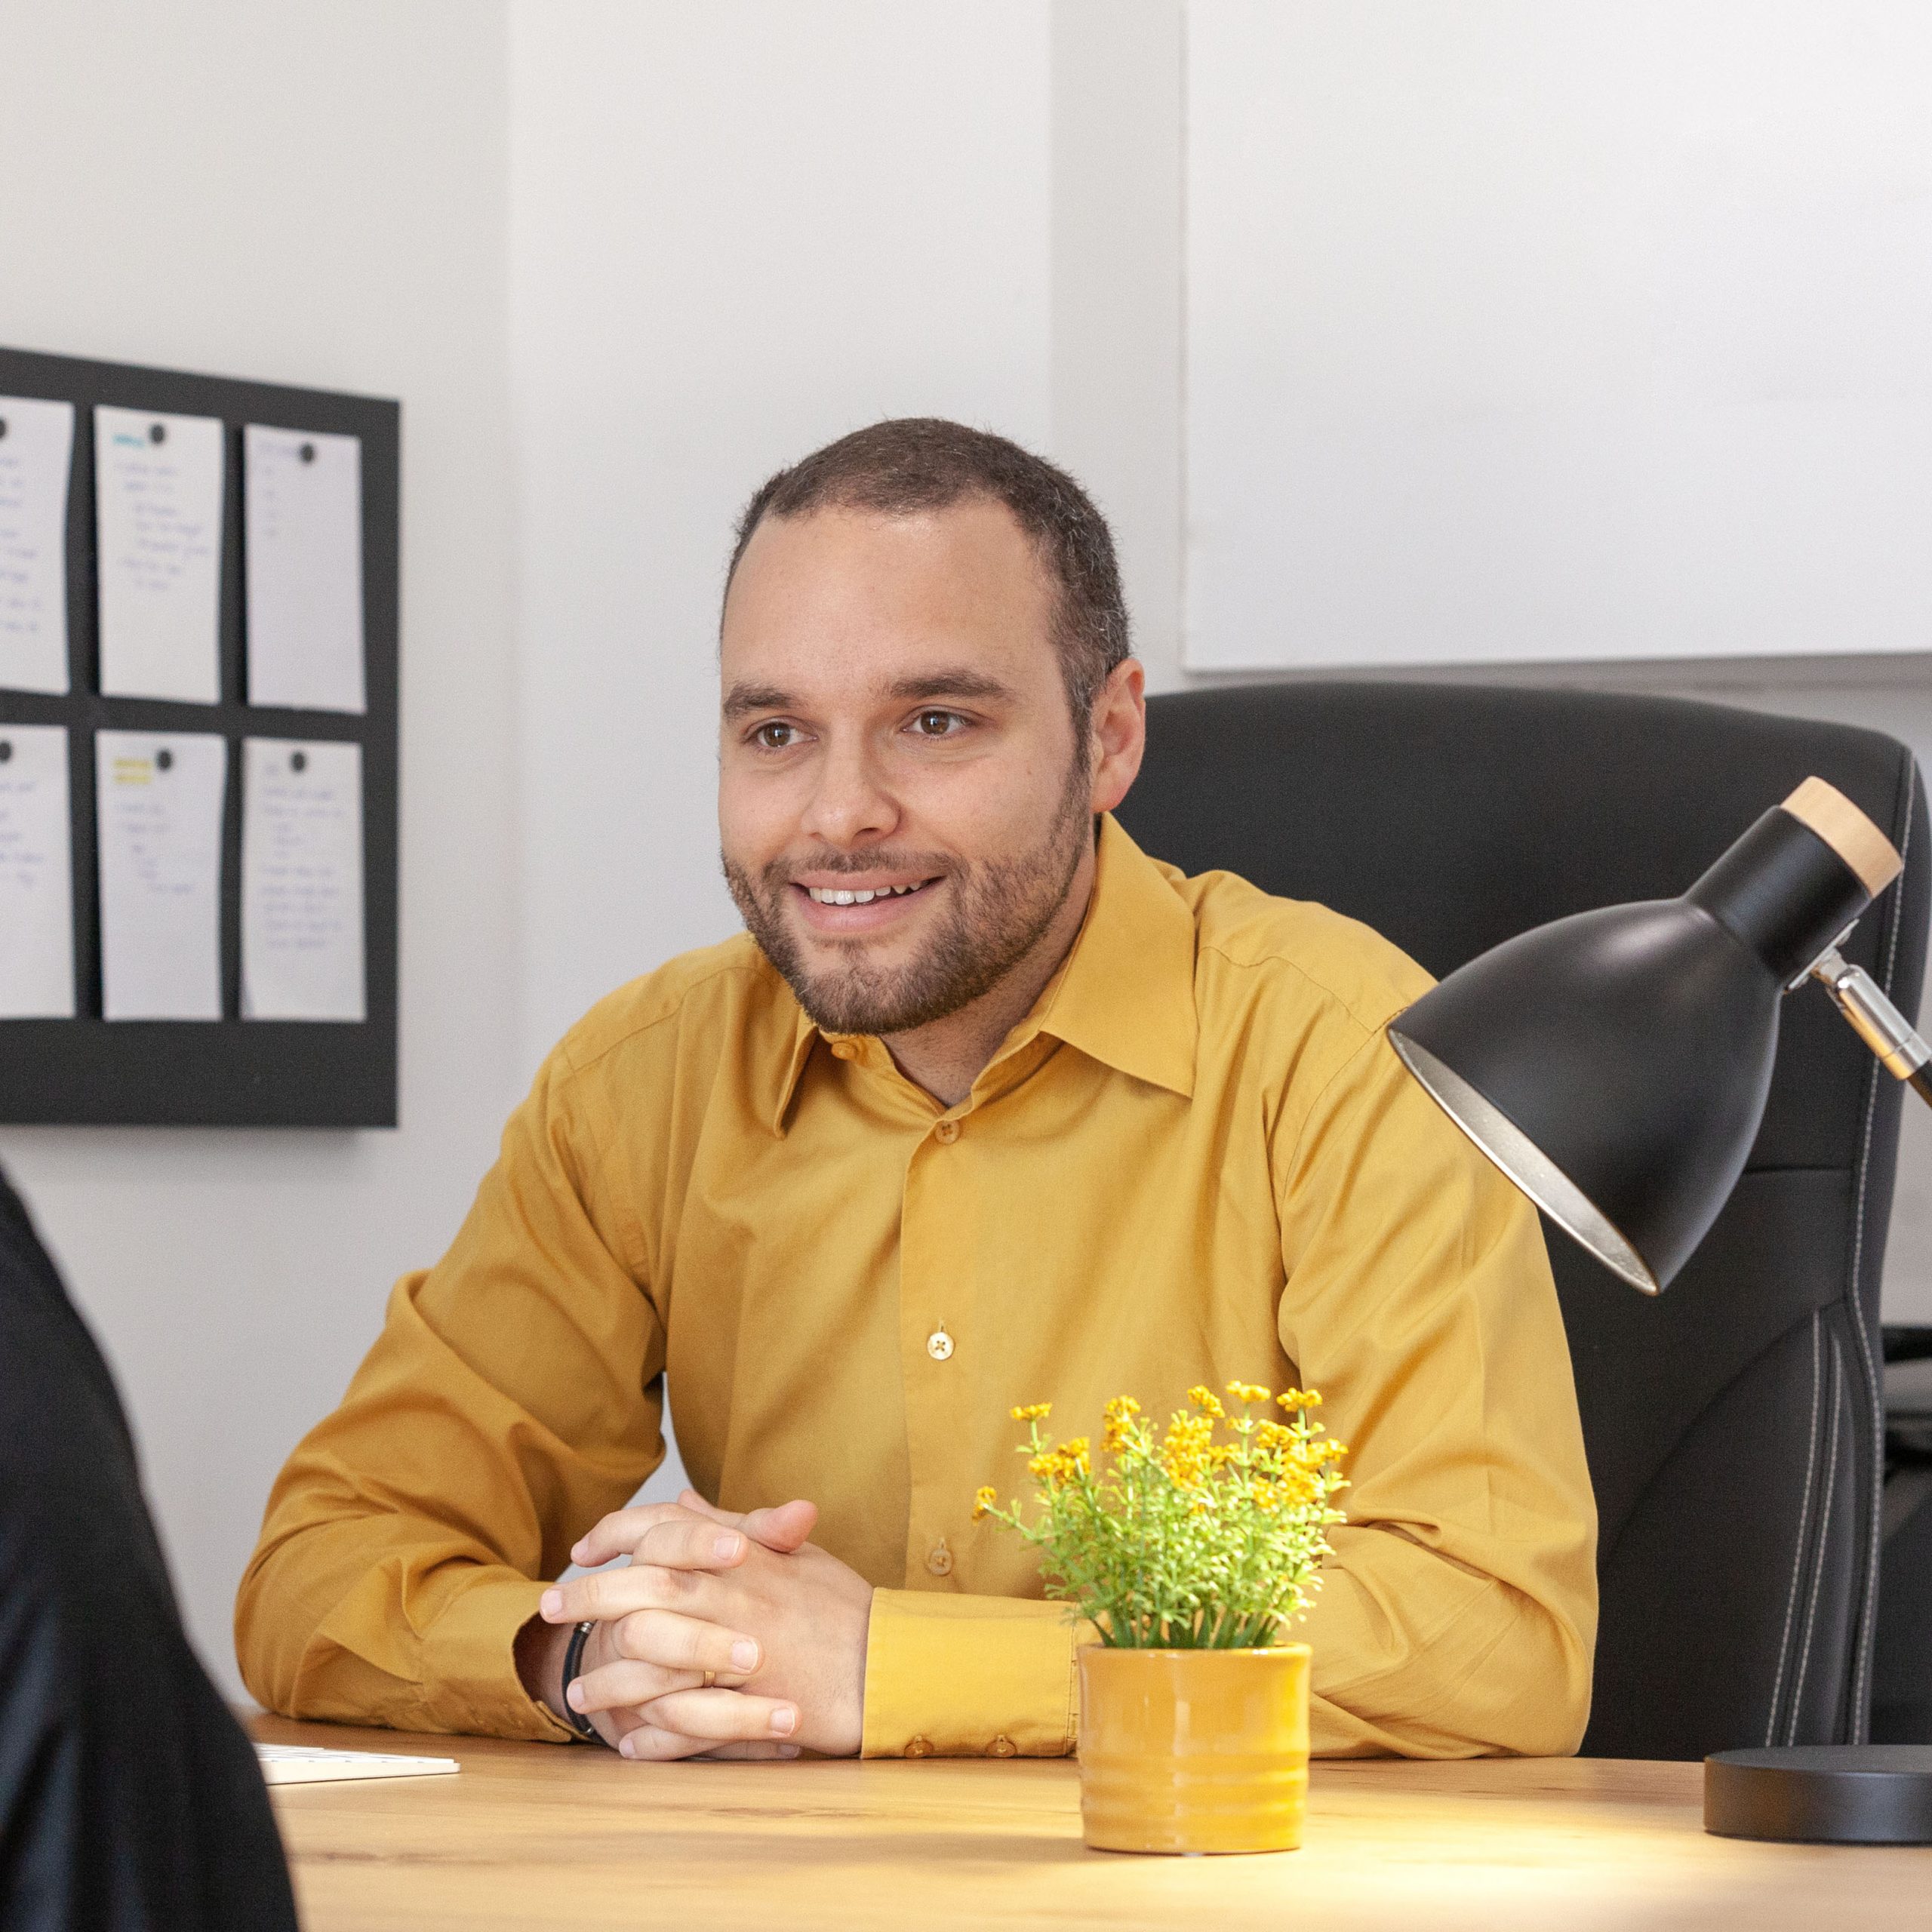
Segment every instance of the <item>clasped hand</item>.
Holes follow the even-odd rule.
[[[637,1758],[795,1757],[801,1747],[828,1755],[853,1755],[861,1744],[866,1646],[872,1587],[848,1566],[808,1540],[818,1515],[815,1505],[800,1500],[741,1515],[720,1511],[688,1489],[677,1503],[635,1506],[605,1516],[571,1551],[573,1562],[594,1567],[628,1554],[630,1565],[574,1577],[544,1592],[540,1614],[552,1626],[594,1621],[568,1699],[623,1755]]]

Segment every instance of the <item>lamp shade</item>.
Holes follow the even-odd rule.
[[[1681,897],[1612,906],[1564,918],[1509,940],[1454,973],[1390,1024],[1389,1040],[1414,1075],[1486,1155],[1567,1232],[1631,1284],[1651,1294],[1667,1285],[1710,1226],[1742,1172],[1764,1110],[1775,1058],[1781,997],[1896,874],[1900,862],[1883,835],[1841,793],[1814,778],[1755,822]]]

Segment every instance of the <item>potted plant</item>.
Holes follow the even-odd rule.
[[[1030,1520],[1017,1500],[1002,1508],[992,1487],[978,1491],[974,1515],[1012,1528],[1039,1549],[1048,1594],[1071,1601],[1097,1626],[1100,1641],[1080,1651],[1079,1752],[1084,1841],[1101,1849],[1191,1854],[1294,1849],[1300,1841],[1307,1783],[1309,1647],[1284,1640],[1318,1584],[1327,1526],[1344,1519],[1334,1504],[1344,1450],[1314,1418],[1318,1392],[1229,1383],[1234,1413],[1209,1389],[1196,1386],[1159,1436],[1129,1396],[1107,1402],[1099,1457],[1084,1436],[1056,1444],[1041,1432],[1051,1405],[1037,1403],[1011,1411],[1030,1430],[1022,1450],[1036,1487]]]

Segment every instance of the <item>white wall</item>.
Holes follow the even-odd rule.
[[[756,485],[780,464],[884,415],[946,414],[1041,442],[1049,423],[1047,11],[1036,0],[986,0],[969,8],[926,0],[514,0],[512,20],[512,337],[521,515],[524,1057],[531,1065],[584,1008],[617,983],[737,925],[718,872],[715,815],[716,615],[733,519]]]
[[[1932,625],[1932,395],[1924,349],[1932,328],[1932,150],[1924,135],[1932,17],[1922,0],[1195,0],[1188,13],[1189,663],[1201,669],[1923,651]]]
[[[0,118],[8,162],[0,204],[0,343],[403,398],[401,1129],[391,1134],[17,1128],[0,1131],[0,1157],[28,1196],[121,1378],[195,1639],[232,1688],[231,1601],[274,1472],[300,1432],[337,1401],[398,1273],[438,1254],[465,1207],[518,1084],[509,442],[505,300],[506,75],[502,9],[475,0],[331,0],[328,7],[264,7],[247,0],[175,0],[160,8],[90,0],[0,4]]]

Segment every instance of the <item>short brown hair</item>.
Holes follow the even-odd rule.
[[[1076,725],[1083,725],[1110,671],[1130,654],[1128,621],[1111,532],[1097,506],[1070,474],[1004,438],[940,417],[885,420],[838,439],[769,478],[750,499],[738,520],[726,588],[752,534],[766,517],[795,518],[823,508],[857,509],[897,516],[943,509],[968,497],[983,497],[1002,503],[1035,543],[1058,585],[1054,637]]]

